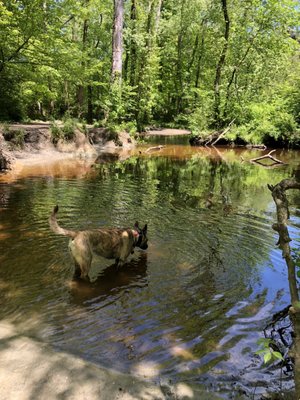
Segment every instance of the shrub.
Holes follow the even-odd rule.
[[[235,141],[241,140],[247,143],[256,144],[264,143],[270,145],[287,145],[293,143],[297,129],[297,124],[292,114],[285,109],[285,104],[274,101],[269,103],[264,102],[260,103],[251,103],[247,106],[245,122],[242,125],[233,127],[227,135],[228,139]]]
[[[75,131],[76,125],[74,121],[71,119],[69,118],[64,121],[64,124],[62,128],[63,138],[66,140],[71,140],[73,139],[75,135]]]
[[[66,119],[63,124],[64,125],[60,126],[54,121],[50,124],[52,142],[55,144],[61,139],[64,140],[71,140],[74,138],[75,134],[76,122],[71,119]]]
[[[55,145],[58,141],[58,140],[63,138],[63,133],[61,129],[55,121],[54,121],[50,123],[51,137],[52,141]]]
[[[3,136],[5,140],[10,142],[13,146],[20,148],[23,148],[25,143],[25,133],[24,129],[11,130],[6,124],[3,128]]]

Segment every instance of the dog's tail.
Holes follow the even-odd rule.
[[[49,224],[51,229],[54,233],[70,237],[74,239],[76,237],[77,233],[77,232],[65,229],[59,226],[56,217],[56,215],[58,211],[58,206],[56,205],[53,210],[49,218]]]

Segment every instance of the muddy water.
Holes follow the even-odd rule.
[[[70,352],[98,364],[158,381],[166,380],[202,385],[210,391],[217,392],[224,398],[258,398],[267,388],[277,392],[280,385],[287,390],[294,390],[292,373],[282,374],[279,368],[266,368],[255,352],[258,348],[257,342],[273,315],[290,303],[286,267],[276,244],[276,235],[270,228],[275,219],[275,209],[267,186],[299,172],[299,153],[278,151],[275,155],[289,164],[272,170],[252,164],[247,160],[262,153],[230,150],[195,149],[188,146],[167,144],[161,151],[145,152],[146,146],[120,158],[104,156],[94,163],[68,161],[25,167],[16,174],[0,178],[0,318],[12,321],[19,331],[50,343],[55,349]],[[126,266],[117,271],[109,260],[94,258],[89,283],[72,281],[73,268],[67,250],[67,238],[56,236],[49,231],[47,220],[51,209],[57,202],[60,206],[59,222],[69,228],[112,226],[130,226],[137,220],[148,225],[149,247],[146,252],[136,251]],[[291,235],[295,240],[300,234],[299,193],[290,193],[291,213]]]

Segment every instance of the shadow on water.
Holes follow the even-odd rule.
[[[123,291],[130,291],[131,288],[136,287],[142,288],[142,287],[147,286],[147,253],[143,253],[136,259],[131,260],[120,268],[113,264],[105,268],[93,281],[78,279],[73,279],[70,283],[70,292],[72,296],[72,302],[79,305],[84,305],[87,300],[89,305],[95,301],[99,303],[112,295],[116,296]]]

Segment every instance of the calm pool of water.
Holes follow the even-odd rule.
[[[258,349],[257,340],[263,336],[263,330],[274,314],[290,303],[286,266],[276,245],[277,237],[271,226],[276,219],[273,201],[267,186],[299,172],[299,153],[280,152],[276,155],[290,164],[273,170],[241,161],[241,153],[233,150],[202,150],[180,145],[167,145],[163,150],[150,154],[141,149],[119,159],[104,157],[91,165],[71,161],[29,169],[14,179],[3,178],[0,185],[0,318],[10,320],[23,332],[48,342],[56,349],[74,353],[97,364],[156,380],[162,379],[204,385],[208,390],[217,391],[225,398],[233,398],[233,393],[252,395],[264,392],[267,384],[277,391],[279,384],[288,389],[294,388],[291,374],[280,376],[280,369],[264,367],[261,357],[255,354]],[[126,266],[117,271],[108,259],[94,258],[89,283],[72,281],[73,268],[67,249],[68,238],[55,236],[48,228],[48,216],[55,203],[60,205],[58,219],[63,226],[73,228],[112,226],[132,226],[136,220],[148,224],[149,247],[146,252],[136,251]],[[291,236],[299,239],[300,228],[299,193],[290,193],[291,211]],[[244,161],[260,154],[243,152]]]

